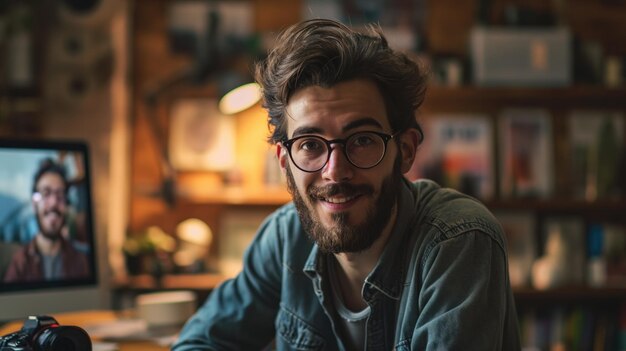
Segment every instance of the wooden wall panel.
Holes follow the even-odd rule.
[[[182,201],[171,209],[158,198],[149,194],[158,191],[162,181],[161,165],[159,159],[160,146],[157,140],[165,145],[168,125],[168,108],[174,100],[181,97],[215,97],[215,87],[209,84],[200,85],[182,84],[159,96],[155,115],[159,126],[163,131],[163,137],[157,137],[152,133],[148,122],[149,112],[144,99],[146,92],[193,63],[188,55],[173,54],[169,51],[166,33],[168,4],[174,0],[136,0],[133,13],[132,55],[133,67],[133,122],[130,231],[140,231],[150,225],[158,225],[170,233],[179,221],[192,215],[205,220],[212,228],[218,228],[218,215],[225,207],[218,204],[194,204]],[[261,183],[262,165],[267,147],[264,141],[267,133],[266,121],[263,110],[258,106],[249,112],[237,117],[237,133],[242,135],[237,144],[237,157],[249,163],[251,169],[259,176],[248,180],[255,184]],[[276,32],[300,19],[300,0],[242,0],[251,2],[254,12],[254,29],[259,32]],[[215,184],[220,175],[214,174],[180,174],[178,186],[183,187],[201,182],[208,185]],[[251,146],[245,141],[253,138],[260,139]]]
[[[477,0],[428,0],[426,25],[427,49],[430,53],[440,55],[447,55],[464,56],[467,51],[467,44],[469,31],[475,22],[475,16],[477,4]]]
[[[524,6],[539,12],[562,12],[562,22],[570,27],[572,31],[578,38],[589,41],[598,41],[604,48],[606,54],[626,56],[626,2],[622,1],[580,0],[564,0],[556,1],[534,0],[490,0],[491,8],[489,12],[489,17],[492,24],[498,25],[504,24],[504,12],[506,7],[512,5]],[[476,14],[480,0],[428,0],[427,7],[427,38],[429,50],[435,54],[451,54],[459,56],[466,56],[468,52],[468,44],[469,32],[476,23]],[[555,3],[562,3],[560,11],[555,8]]]

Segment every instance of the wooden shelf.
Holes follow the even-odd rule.
[[[136,275],[116,280],[112,284],[112,288],[120,290],[176,290],[180,289],[197,290],[202,290],[207,291],[215,288],[229,277],[223,275],[212,273],[206,273],[202,274],[180,274],[164,275],[158,283],[153,276],[146,274]]]
[[[428,87],[424,107],[440,110],[456,106],[497,106],[522,104],[525,106],[529,105],[554,107],[559,106],[570,107],[574,105],[601,108],[626,108],[626,88],[609,88],[601,86],[581,85],[577,86],[548,88],[536,87],[487,87],[465,86],[455,87],[433,86]]]
[[[578,286],[576,287],[567,287],[544,290],[539,290],[531,288],[514,288],[514,294],[517,302],[540,301],[538,300],[553,301],[593,301],[622,300],[626,301],[626,286],[622,287],[600,287],[596,288],[585,286]]]
[[[615,211],[622,210],[626,211],[626,200],[622,199],[611,199],[592,201],[565,199],[554,198],[550,199],[496,199],[483,201],[491,209],[533,210],[542,211],[552,210],[557,211],[582,211],[593,210],[594,212],[603,211]]]
[[[242,205],[263,206],[279,206],[291,201],[291,196],[284,186],[260,187],[231,187],[228,186],[205,191],[196,188],[187,192],[183,191],[180,195],[181,202],[186,202],[196,204]]]

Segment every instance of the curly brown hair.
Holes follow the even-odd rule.
[[[370,25],[364,34],[338,22],[325,19],[314,19],[301,22],[286,29],[277,38],[276,45],[269,53],[266,59],[256,64],[255,71],[256,81],[261,85],[263,94],[263,107],[268,110],[268,123],[272,132],[268,141],[273,144],[287,140],[285,116],[285,110],[290,98],[297,90],[310,86],[330,87],[340,82],[355,79],[369,79],[376,84],[384,99],[389,121],[394,133],[411,128],[417,129],[423,140],[423,132],[416,120],[416,112],[423,102],[426,89],[427,75],[418,63],[408,58],[405,54],[391,49],[379,26]]]

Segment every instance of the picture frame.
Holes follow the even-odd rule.
[[[217,107],[217,100],[213,98],[182,98],[173,102],[170,111],[170,121],[168,151],[173,168],[180,171],[227,171],[235,167],[236,131],[236,122],[233,117],[222,114]]]

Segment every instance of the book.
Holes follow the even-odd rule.
[[[578,110],[571,113],[568,119],[568,129],[571,154],[570,155],[572,192],[574,197],[591,201],[601,198],[619,197],[623,190],[623,184],[619,174],[623,155],[624,131],[624,114],[617,111],[610,111]]]
[[[494,160],[493,152],[494,146],[492,123],[487,115],[458,114],[448,114],[446,115],[433,115],[421,121],[425,136],[423,144],[419,147],[413,167],[406,175],[410,180],[426,178],[436,181],[443,186],[453,188],[469,195],[482,199],[493,198],[495,191]]]
[[[620,338],[620,328],[624,331],[624,316],[626,303],[621,305],[622,311],[611,307],[561,301],[550,305],[534,306],[527,306],[521,305],[518,309],[518,316],[520,327],[520,338],[522,350],[624,350],[624,339]]]
[[[544,109],[507,109],[502,112],[499,124],[500,176],[500,193],[503,198],[544,198],[550,196],[553,190],[553,158],[551,115]]]
[[[530,276],[532,265],[537,255],[536,245],[537,245],[535,226],[536,226],[535,218],[530,212],[494,211],[494,214],[502,226],[507,241],[507,245],[510,283],[512,287],[525,287],[530,285]]]
[[[604,236],[603,239],[603,254],[606,264],[606,284],[610,286],[626,286],[626,227],[622,225],[608,223],[604,223],[602,226]]]
[[[542,224],[541,256],[533,263],[532,272],[532,283],[535,288],[542,290],[566,286],[574,286],[583,285],[585,278],[585,258],[586,254],[585,243],[585,228],[583,220],[577,217],[569,216],[553,216],[545,219]]]

